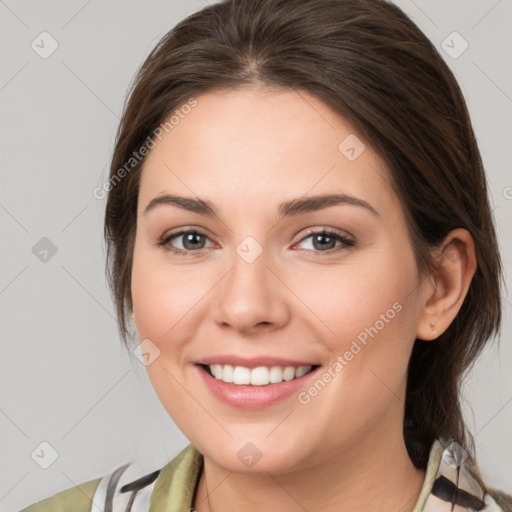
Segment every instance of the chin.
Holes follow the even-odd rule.
[[[237,437],[227,440],[224,435],[222,439],[215,443],[210,440],[191,440],[191,442],[205,457],[224,470],[241,474],[262,474],[270,473],[275,474],[289,472],[295,468],[299,468],[306,457],[303,442],[293,436],[276,436],[275,440],[264,439],[268,433],[268,429],[265,435]]]

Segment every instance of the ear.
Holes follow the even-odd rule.
[[[475,250],[473,238],[467,230],[460,228],[452,231],[447,235],[440,247],[434,251],[434,258],[437,263],[434,273],[425,289],[422,308],[419,316],[416,337],[423,340],[432,340],[441,335],[449,326],[456,316],[462,305],[477,267],[475,255]]]

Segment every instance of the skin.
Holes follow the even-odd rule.
[[[349,124],[313,95],[286,89],[246,88],[209,92],[196,98],[199,104],[149,152],[141,177],[132,277],[133,316],[140,340],[149,339],[161,352],[146,369],[161,402],[181,430],[204,457],[204,466],[193,505],[198,511],[265,510],[412,511],[424,480],[424,473],[413,466],[406,452],[402,430],[407,365],[415,338],[431,342],[448,327],[462,305],[475,269],[474,244],[467,230],[454,230],[436,252],[438,271],[427,279],[419,276],[401,202],[391,187],[388,168],[369,145],[355,161],[349,161],[337,146],[353,132]],[[307,405],[299,403],[295,394],[267,407],[250,410],[237,408],[217,400],[199,377],[197,359],[218,354],[283,357],[315,362],[327,369],[350,348],[352,341],[397,303],[402,308]],[[370,203],[378,215],[359,205],[341,204],[280,220],[277,208],[282,201],[331,193],[349,194]],[[220,218],[204,216],[169,205],[160,205],[145,213],[148,202],[164,193],[211,200]],[[165,235],[179,232],[179,228],[196,229],[204,233],[187,246],[184,235],[167,244],[183,250],[197,246],[196,254],[178,255],[156,244]],[[323,250],[309,233],[329,228],[356,242],[352,247],[336,241]],[[255,239],[263,251],[253,263],[246,262],[235,250],[248,235]],[[263,456],[253,467],[245,467],[236,454],[248,441],[254,444]]]

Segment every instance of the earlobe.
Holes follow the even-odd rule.
[[[437,329],[435,324],[429,324],[430,327],[433,332],[433,333],[437,338],[438,333],[438,329]]]
[[[460,228],[454,230],[449,233],[439,248],[435,250],[434,257],[436,261],[436,268],[430,281],[422,310],[420,314],[417,330],[416,337],[423,340],[434,340],[447,329],[458,313],[468,292],[471,281],[476,269],[475,248],[473,238],[467,230]]]

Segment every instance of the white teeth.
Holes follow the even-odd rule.
[[[214,364],[209,366],[211,373],[217,380],[221,380],[227,383],[233,383],[237,385],[251,385],[260,386],[292,380],[303,376],[311,370],[312,366],[303,366],[295,368],[291,366],[285,367],[276,366],[270,367],[261,366],[252,369],[240,366]]]
[[[250,384],[251,380],[251,371],[249,368],[238,366],[234,368],[233,380],[233,384],[244,385]],[[215,378],[222,380],[223,375]]]
[[[265,385],[269,384],[269,372],[268,368],[264,367],[258,367],[251,370],[251,385]]]
[[[278,366],[275,366],[270,369],[269,379],[270,383],[279,383],[283,381],[283,372],[282,368]]]
[[[293,367],[286,367],[283,372],[283,378],[285,381],[289,381],[294,379],[295,375],[295,368]]]
[[[222,366],[219,364],[215,364],[211,366],[211,368],[212,374],[216,377],[214,378],[221,379],[222,377]]]
[[[221,377],[223,381],[229,383],[233,382],[234,376],[234,370],[233,366],[229,365],[224,365],[223,367],[220,365],[222,369],[222,375]]]
[[[301,377],[304,375],[309,371],[307,366],[303,366],[296,369],[295,376],[297,378]]]

